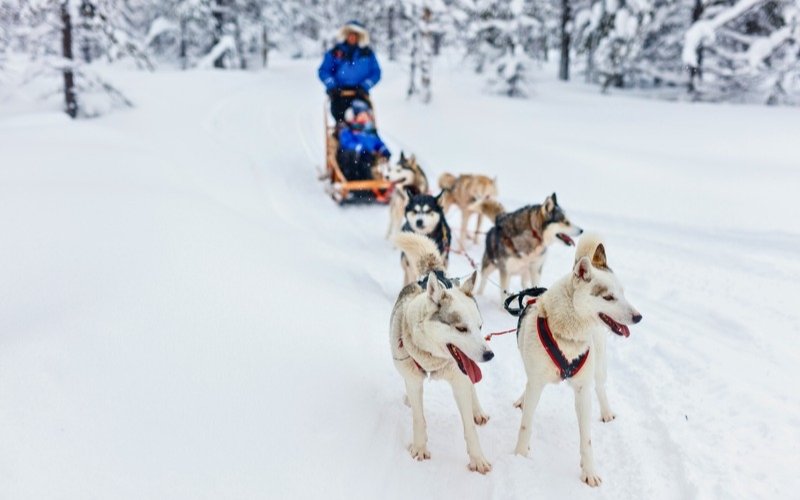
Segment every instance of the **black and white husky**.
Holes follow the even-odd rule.
[[[443,192],[435,197],[427,194],[410,195],[405,208],[405,223],[402,228],[403,233],[414,233],[428,237],[434,242],[443,261],[444,269],[447,269],[451,240],[451,231],[446,219],[442,206]],[[403,253],[401,257],[401,262],[404,272],[404,285],[411,283],[417,278],[416,270]]]

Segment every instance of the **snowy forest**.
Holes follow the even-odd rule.
[[[383,57],[409,64],[413,78],[408,93],[422,92],[425,101],[431,98],[431,70],[440,51],[454,50],[484,78],[492,91],[514,97],[529,96],[531,70],[557,58],[558,79],[595,84],[603,92],[613,89],[638,89],[671,99],[786,104],[800,103],[800,0],[239,0],[0,0],[0,85],[22,85],[34,79],[47,79],[54,91],[63,92],[69,115],[100,113],[102,109],[78,108],[76,95],[102,93],[113,105],[131,105],[126,96],[92,69],[92,64],[128,61],[147,71],[168,67],[242,70],[267,67],[273,49],[294,57],[318,57],[334,41],[337,26],[349,19],[359,19],[370,28],[373,48]],[[415,72],[422,72],[421,85],[415,84]]]

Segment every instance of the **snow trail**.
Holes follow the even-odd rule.
[[[402,279],[398,254],[383,238],[388,215],[382,207],[338,207],[324,195],[314,170],[322,161],[321,89],[307,61],[275,61],[268,72],[238,75],[203,72],[128,76],[131,96],[142,108],[94,122],[70,124],[46,116],[25,126],[0,120],[0,146],[18,161],[2,174],[1,192],[9,207],[0,217],[0,227],[8,237],[2,256],[4,314],[0,341],[0,441],[9,452],[0,458],[0,497],[19,498],[500,498],[715,498],[790,497],[797,483],[800,406],[783,381],[798,373],[800,320],[796,308],[800,232],[794,223],[797,172],[786,167],[797,150],[784,129],[800,133],[793,110],[680,105],[600,96],[542,80],[538,97],[526,103],[484,96],[461,74],[445,80],[429,108],[402,99],[403,71],[389,64],[375,93],[381,130],[396,154],[412,145],[432,183],[443,171],[498,174],[501,199],[510,208],[539,201],[555,190],[572,221],[607,235],[609,260],[645,318],[628,339],[609,338],[609,398],[618,420],[604,425],[593,402],[592,436],[603,487],[594,491],[579,482],[578,436],[571,389],[549,386],[536,413],[531,458],[512,456],[520,415],[512,406],[526,382],[512,334],[491,340],[497,358],[487,364],[477,393],[492,420],[478,432],[494,471],[485,477],[470,472],[455,403],[446,383],[426,383],[425,405],[432,460],[417,464],[406,452],[412,423],[388,349],[388,317]],[[502,311],[493,286],[479,300],[486,333],[514,326],[516,320]],[[571,269],[572,249],[555,245],[543,270],[545,286]],[[757,137],[729,123],[745,115],[761,129]],[[760,174],[748,171],[752,148],[764,149]],[[450,274],[470,273],[466,258],[452,256]],[[722,141],[704,128],[721,121],[730,140]],[[69,155],[70,172],[62,170],[54,144]],[[478,261],[482,250],[473,245],[468,252]],[[783,141],[783,154],[769,150]]]

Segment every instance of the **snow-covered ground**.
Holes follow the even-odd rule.
[[[536,414],[531,458],[512,456],[520,415],[511,405],[524,386],[524,373],[511,335],[491,340],[497,357],[485,366],[478,393],[492,420],[478,432],[494,471],[485,477],[469,472],[461,428],[449,388],[438,381],[426,385],[426,411],[432,459],[418,464],[408,454],[412,417],[402,402],[403,385],[390,360],[387,320],[402,279],[398,254],[383,238],[388,213],[381,207],[338,208],[324,196],[314,170],[322,165],[322,90],[314,75],[315,61],[276,61],[268,71],[245,74],[212,71],[112,74],[138,107],[95,120],[72,122],[55,110],[24,111],[13,105],[0,112],[0,232],[0,499],[271,498],[631,498],[793,498],[800,487],[800,398],[790,381],[800,375],[799,253],[800,125],[796,109],[671,103],[596,94],[596,90],[542,79],[533,98],[525,101],[486,96],[470,74],[438,70],[433,103],[428,107],[404,100],[405,71],[390,65],[374,94],[380,129],[394,151],[415,152],[432,180],[445,171],[497,174],[502,200],[509,208],[540,201],[553,190],[575,223],[607,235],[609,260],[644,318],[628,339],[610,338],[609,395],[618,420],[601,424],[595,403],[592,429],[596,459],[604,484],[594,491],[579,481],[578,437],[571,392],[566,386],[547,388]],[[479,298],[487,332],[510,328],[516,322],[500,310],[496,288]],[[570,270],[571,249],[554,247],[544,270],[545,285]],[[450,274],[467,274],[468,261],[453,255]]]

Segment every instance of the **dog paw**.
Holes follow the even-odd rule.
[[[612,421],[616,418],[615,414],[609,411],[610,412],[601,412],[601,419],[602,421],[607,423]]]
[[[412,444],[413,445],[409,445],[408,449],[411,454],[412,458],[418,461],[428,460],[431,456],[430,453],[427,449],[426,445],[417,446]]]
[[[581,480],[585,483],[591,487],[597,487],[601,485],[602,481],[600,477],[593,471],[583,470],[581,476]]]
[[[517,445],[517,446],[514,453],[517,455],[524,457],[527,457],[530,451],[530,447],[529,446],[525,446]]]
[[[492,469],[491,464],[483,457],[471,457],[469,465],[469,470],[483,474],[489,473]]]
[[[482,411],[474,413],[473,417],[475,424],[476,424],[480,426],[485,425],[490,419],[489,415],[485,413]]]

